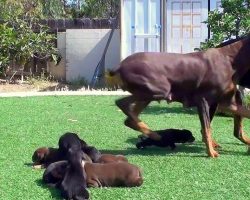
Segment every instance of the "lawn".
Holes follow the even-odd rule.
[[[92,200],[137,200],[202,199],[250,199],[250,155],[246,154],[247,148],[233,137],[233,118],[216,116],[212,124],[214,137],[221,145],[220,157],[216,159],[207,158],[204,145],[201,141],[199,120],[195,110],[185,110],[178,104],[171,104],[167,106],[165,102],[150,104],[141,117],[153,129],[176,128],[185,128],[191,130],[196,138],[195,144],[189,145],[178,145],[176,150],[153,148],[138,150],[134,147],[137,140],[138,133],[125,127],[122,123],[126,116],[114,105],[114,100],[120,97],[112,96],[66,96],[60,97],[45,97],[7,98],[1,98],[0,128],[1,132],[0,147],[0,199],[6,200],[61,199],[57,190],[45,187],[41,179],[44,170],[35,170],[30,167],[31,157],[35,149],[41,146],[47,146],[56,147],[60,135],[67,131],[77,132],[82,138],[102,151],[107,152],[126,155],[130,162],[140,166],[143,170],[144,182],[142,186],[137,188],[111,188],[89,189]],[[249,120],[245,120],[245,130],[250,130]]]

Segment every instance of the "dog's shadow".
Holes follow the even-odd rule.
[[[130,144],[134,145],[134,148],[132,147],[125,149],[118,150],[110,149],[104,149],[100,150],[102,153],[119,154],[127,156],[130,155],[151,156],[168,156],[189,157],[207,157],[206,151],[206,147],[204,143],[200,141],[196,141],[192,143],[179,144],[175,145],[177,146],[173,151],[172,149],[168,147],[164,148],[152,146],[144,149],[137,149],[135,145],[139,141],[138,138],[130,137],[132,138],[128,138],[126,142]],[[223,149],[223,143],[221,143],[222,148],[218,148],[218,152],[224,155],[249,156],[245,151],[227,150]],[[238,143],[234,145],[242,145]]]
[[[40,187],[42,188],[50,191],[52,199],[59,200],[63,199],[62,198],[58,189],[57,188],[48,186],[44,183],[43,183],[42,179],[39,179],[35,180],[36,184]]]
[[[125,155],[132,155],[151,156],[156,156],[156,155],[160,156],[164,156],[168,155],[170,156],[174,156],[178,153],[188,153],[184,155],[179,155],[177,156],[182,156],[191,157],[189,156],[196,157],[202,157],[207,156],[204,154],[205,150],[205,146],[198,143],[196,144],[195,142],[191,144],[177,144],[177,147],[173,150],[172,151],[170,147],[163,148],[154,146],[143,148],[145,149],[137,149],[135,145],[139,141],[138,138],[128,138],[126,142],[134,145],[134,149],[133,147],[119,150],[120,149],[115,150],[109,149],[101,149],[100,151],[103,153],[108,153],[118,155],[118,154]]]
[[[144,114],[157,115],[160,113],[162,113],[167,114],[165,113],[172,114],[170,113],[179,114],[186,114],[193,115],[197,114],[197,110],[194,108],[184,108],[180,106],[176,106],[172,107],[166,106],[164,107],[156,105],[149,105],[143,112]]]

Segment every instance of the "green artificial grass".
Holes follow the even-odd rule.
[[[199,120],[195,110],[183,109],[179,104],[153,103],[144,111],[141,117],[152,129],[183,128],[191,130],[196,138],[195,144],[189,145],[178,145],[175,151],[153,147],[142,150],[136,150],[135,145],[139,133],[122,125],[125,115],[115,106],[114,101],[120,97],[113,96],[68,96],[54,97],[1,98],[0,128],[1,132],[0,147],[0,199],[7,200],[34,200],[61,199],[59,192],[55,189],[49,188],[41,181],[43,170],[33,170],[30,165],[32,154],[36,148],[43,146],[57,147],[59,137],[66,131],[77,132],[81,138],[102,151],[127,156],[130,162],[139,166],[143,169],[144,184],[137,188],[103,188],[89,189],[92,200],[165,200],[174,199],[178,200],[185,199],[238,199],[250,199],[250,155],[248,155],[246,146],[233,137],[233,118],[215,116],[212,126],[214,138],[221,144],[220,157],[216,159],[211,159],[206,156],[205,146],[201,141]],[[250,130],[249,120],[245,120],[245,130]]]

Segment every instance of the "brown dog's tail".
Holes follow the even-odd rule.
[[[116,70],[109,70],[105,72],[105,79],[106,85],[109,89],[110,88],[114,89],[123,88],[124,84],[120,76],[119,70],[118,69]]]

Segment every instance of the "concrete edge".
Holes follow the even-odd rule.
[[[51,91],[47,92],[16,92],[4,93],[0,93],[0,97],[24,97],[41,96],[106,96],[110,95],[117,96],[129,95],[130,94],[129,92],[119,91]]]

